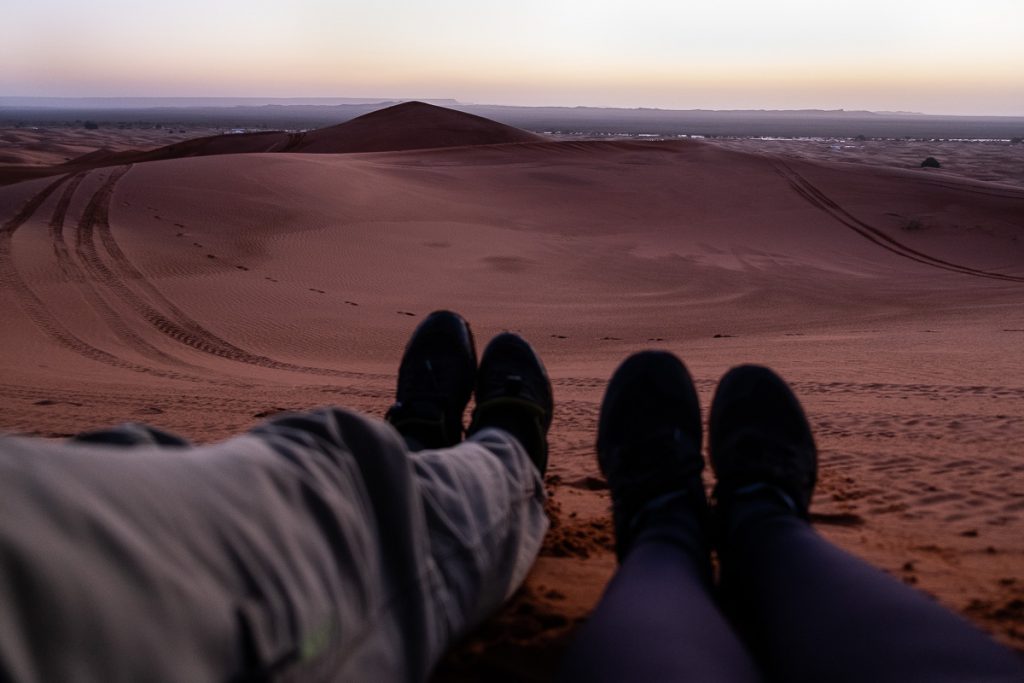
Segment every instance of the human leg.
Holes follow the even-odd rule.
[[[756,681],[760,679],[753,662],[713,599],[704,558],[697,558],[683,542],[685,521],[672,520],[678,542],[665,537],[648,541],[641,537],[623,561],[590,619],[581,628],[566,658],[561,679],[571,681]]]
[[[719,542],[723,597],[730,613],[769,679],[787,681],[957,681],[1024,680],[1019,660],[960,618],[907,586],[827,542],[808,523],[808,508],[816,477],[816,450],[803,410],[785,383],[768,369],[744,365],[729,372],[720,384],[711,409],[710,432],[711,459],[719,480],[716,492],[721,532]]]
[[[551,385],[542,361],[524,339],[509,333],[499,335],[486,347],[475,377],[476,406],[468,440],[461,442],[461,422],[476,361],[469,325],[457,314],[440,310],[430,316],[416,329],[402,357],[396,403],[387,415],[410,449],[409,459],[427,533],[410,534],[410,545],[425,538],[429,551],[418,582],[426,587],[408,607],[394,650],[403,645],[407,650],[403,659],[416,679],[427,673],[448,645],[493,611],[521,584],[537,555],[548,525],[544,510],[543,469],[547,459],[547,435],[553,412]],[[380,516],[392,515],[394,486],[384,484],[394,473],[369,447],[352,448],[370,493],[383,492],[384,502],[375,513]],[[382,562],[384,569],[408,570],[422,564],[423,547]],[[319,433],[328,440],[335,431],[299,416],[304,434]],[[389,538],[383,543],[393,551],[403,546],[399,539]],[[379,486],[374,483],[382,465],[385,473]],[[417,583],[405,578],[390,583]]]
[[[430,315],[414,332],[401,360],[396,402],[386,416],[416,452],[411,460],[423,486],[433,555],[445,583],[444,611],[454,638],[492,612],[520,585],[534,561],[547,528],[542,477],[548,459],[547,436],[554,410],[551,385],[542,361],[527,341],[512,333],[499,334],[486,346],[477,371],[473,338],[467,322],[455,313],[441,310]],[[471,391],[477,398],[468,440],[445,450],[429,450],[461,441],[463,415]]]
[[[114,427],[84,432],[73,437],[73,441],[83,443],[103,444],[127,446],[136,446],[147,445],[173,447],[187,447],[191,445],[187,440],[175,434],[144,424],[129,422]]]
[[[413,456],[414,467],[424,487],[434,557],[441,571],[449,597],[448,611],[453,617],[452,634],[459,635],[495,609],[520,585],[534,561],[547,528],[542,477],[547,461],[547,433],[552,419],[553,405],[551,385],[542,362],[529,344],[516,334],[504,333],[495,337],[484,350],[476,377],[476,404],[467,442],[443,451],[421,451]]]
[[[461,444],[450,449],[421,451],[413,454],[411,459],[424,501],[425,515],[431,546],[431,557],[444,584],[435,599],[440,602],[449,642],[463,635],[499,607],[521,584],[535,560],[548,527],[544,506],[545,495],[541,476],[520,443],[504,430],[486,429],[478,432]]]
[[[269,677],[304,680],[424,680],[449,644],[521,582],[538,549],[546,526],[540,477],[525,451],[506,434],[490,430],[459,446],[410,454],[400,436],[386,424],[335,408],[281,416],[242,436],[214,445],[180,449],[171,458],[161,446],[122,447],[0,438],[0,677],[15,680],[218,680]]]
[[[319,413],[285,416],[266,424],[266,435],[283,455],[289,456],[290,442],[308,448],[310,434],[319,442],[342,441],[351,450],[363,491],[347,495],[360,518],[351,526],[366,527],[366,538],[355,545],[342,537],[351,534],[327,516],[317,521],[326,524],[324,535],[335,538],[345,553],[339,562],[347,568],[337,587],[338,624],[346,638],[326,648],[332,653],[347,651],[355,641],[361,653],[350,655],[340,678],[354,680],[425,679],[450,644],[497,608],[521,584],[536,557],[547,528],[542,480],[530,457],[514,437],[501,430],[485,428],[466,441],[448,448],[407,451],[399,433],[382,424],[342,411],[333,411],[329,420]]]
[[[0,439],[0,678],[19,680],[167,680],[278,679],[287,680],[423,680],[449,644],[518,585],[536,554],[546,527],[541,478],[529,455],[513,436],[482,424],[472,440],[458,446],[410,453],[401,435],[387,425],[335,408],[277,417],[246,434],[220,444],[181,449],[172,459],[159,447],[114,448],[107,442],[61,444],[27,439]]]
[[[627,359],[613,376],[602,404],[598,440],[598,460],[611,488],[617,552],[621,565],[591,617],[581,629],[566,659],[563,678],[577,681],[682,680],[748,681],[759,680],[754,664],[715,603],[712,589],[707,505],[701,480],[701,424],[697,395],[686,368],[670,353],[644,352]]]

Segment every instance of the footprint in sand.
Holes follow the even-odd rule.
[[[582,478],[568,482],[567,485],[573,488],[584,490],[597,491],[609,489],[609,485],[606,479],[589,475]]]
[[[81,403],[70,401],[64,401],[48,399],[40,399],[42,400],[35,401],[32,405],[43,406],[50,406],[54,405],[63,404],[78,407],[82,407]]]
[[[318,289],[314,288],[309,288],[309,291],[315,292],[317,293],[324,294],[327,293],[323,290]]]
[[[268,276],[266,276],[265,279],[271,282],[278,283],[276,282],[280,282],[278,280]]]
[[[549,336],[552,338],[561,339],[568,339],[568,337],[564,335],[557,334],[553,334]]]
[[[412,312],[404,311],[397,311],[397,314],[413,317],[417,315],[416,314]]]
[[[235,268],[244,271],[248,271],[249,269],[250,268],[240,265],[236,265]]]
[[[346,300],[346,301],[343,302],[347,305],[354,306],[358,306],[360,305],[356,302]]]
[[[253,418],[264,418],[281,413],[290,411],[289,409],[283,407],[275,406],[270,408],[263,410],[253,414]]]

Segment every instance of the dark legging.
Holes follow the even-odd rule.
[[[830,544],[780,502],[764,499],[739,503],[720,548],[721,588],[716,600],[709,577],[707,544],[696,522],[685,514],[664,517],[637,538],[590,620],[584,625],[565,662],[564,679],[587,681],[900,681],[1024,681],[1024,665],[1018,657],[924,595]]]

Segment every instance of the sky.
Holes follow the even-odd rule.
[[[725,109],[858,109],[953,114],[1024,116],[1024,0],[803,0],[683,2],[679,0],[522,0],[490,3],[473,0],[380,0],[371,3],[342,0],[177,0],[160,4],[126,0],[13,0],[4,6],[0,47],[0,96],[121,97],[133,96],[453,98],[465,103]]]

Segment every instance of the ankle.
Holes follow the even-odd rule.
[[[652,538],[680,541],[699,555],[707,555],[710,548],[710,515],[702,483],[698,475],[677,479],[667,486],[665,480],[651,477],[628,482],[610,481],[612,487],[613,519],[615,523],[616,551],[620,563],[636,545]]]
[[[652,500],[634,516],[626,536],[627,542],[619,549],[621,561],[641,547],[649,543],[665,543],[676,547],[683,551],[698,569],[702,579],[711,582],[711,568],[710,559],[711,543],[708,508],[702,497],[698,500],[689,491],[677,491]]]
[[[443,448],[455,444],[462,440],[461,416],[448,416],[440,403],[418,401],[410,405],[397,403],[390,408],[385,418],[402,436],[412,451]]]
[[[771,520],[782,518],[788,518],[808,522],[808,515],[804,513],[790,495],[777,486],[766,483],[753,483],[725,492],[715,490],[715,512],[716,532],[721,542],[727,542]]]
[[[500,429],[514,438],[522,446],[541,475],[545,474],[548,456],[547,440],[539,416],[525,407],[521,409],[514,406],[505,406],[477,412],[470,428],[470,434],[489,428]]]

